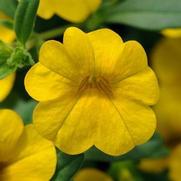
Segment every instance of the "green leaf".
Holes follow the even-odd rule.
[[[107,15],[105,21],[109,23],[119,23],[128,25],[140,28],[152,30],[159,30],[171,27],[175,28],[177,27],[181,27],[181,1],[177,0],[126,0],[122,2],[111,8],[107,9]]]
[[[15,107],[15,111],[21,116],[23,120],[25,125],[28,124],[32,123],[32,114],[34,109],[36,105],[36,102],[32,100],[26,101],[21,99],[20,101],[20,98]]]
[[[36,102],[33,100],[23,100],[17,93],[13,91],[12,93],[11,91],[11,93],[6,100],[1,103],[0,104],[0,108],[12,109],[18,113],[21,117],[26,125],[27,124],[28,124],[32,122],[32,114],[34,109],[36,105]]]
[[[133,160],[137,161],[144,158],[158,158],[167,156],[169,154],[169,150],[165,147],[163,142],[159,135],[156,134],[148,143],[135,147],[134,149],[126,154],[114,157],[112,156],[110,156],[102,152],[94,147],[89,150],[85,153],[85,160],[98,161],[103,161],[108,162],[124,160]]]
[[[81,167],[84,160],[84,154],[74,155],[68,155],[62,152],[59,152],[58,155],[58,162],[57,169],[56,173],[52,179],[52,181],[70,181],[73,176],[80,168]]]
[[[0,11],[4,12],[5,14],[13,18],[16,10],[16,6],[17,2],[14,0],[0,0]]]
[[[12,30],[13,28],[13,21],[11,20],[7,20],[1,19],[0,21],[0,25],[2,25]]]
[[[11,55],[7,60],[7,64],[12,67],[16,67],[21,68],[26,66],[33,65],[34,63],[34,61],[31,55],[24,46],[23,47],[21,43],[18,43],[16,47],[11,54]]]
[[[11,47],[7,44],[0,40],[0,65],[4,64],[4,62],[5,64],[7,60],[11,55],[11,54],[13,51],[12,47]]]
[[[13,66],[12,67],[7,65],[6,63],[2,64],[0,66],[0,79],[2,79],[9,75],[10,74],[16,71],[17,67]]]
[[[36,16],[37,8],[38,10],[39,0],[20,0],[20,1],[17,8],[15,16],[15,23],[14,27],[17,37],[18,40],[23,44],[25,44],[32,32],[34,25]]]
[[[1,41],[0,42],[0,79],[6,78],[5,77],[13,72],[15,72],[17,67],[8,65],[7,60],[8,62],[8,60],[11,56],[13,52],[13,48],[11,47],[7,44]]]
[[[121,162],[116,162],[112,163],[109,169],[109,171],[108,171],[110,175],[111,175],[114,180],[115,181],[143,181],[143,180],[140,175],[137,169],[137,166],[135,162],[129,161],[119,161]]]

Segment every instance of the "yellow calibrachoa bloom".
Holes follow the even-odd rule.
[[[12,42],[15,38],[15,34],[14,31],[9,29],[4,26],[1,25],[0,28],[0,40],[2,40],[4,42],[8,43]],[[4,14],[4,13],[0,11],[0,19],[11,19],[9,17]]]
[[[170,158],[169,167],[170,171],[169,174],[171,181],[180,181],[181,175],[181,144],[179,145],[174,149],[172,154]]]
[[[148,159],[141,161],[140,168],[145,171],[152,172],[158,172],[162,171],[166,168],[169,169],[169,174],[172,181],[180,181],[181,176],[180,172],[181,164],[181,146],[177,146],[174,148],[176,144],[180,143],[181,137],[181,115],[180,111],[181,101],[181,94],[180,96],[181,88],[180,79],[181,61],[180,63],[181,53],[180,49],[181,43],[181,36],[177,34],[179,38],[173,38],[168,35],[157,44],[153,50],[151,57],[152,61],[153,68],[157,74],[160,84],[161,89],[160,94],[161,94],[160,99],[158,103],[155,107],[156,112],[158,120],[158,130],[164,138],[165,142],[171,145],[172,149],[171,154],[167,158],[163,159],[154,160]],[[177,33],[177,31],[173,30],[172,33]]]
[[[80,22],[84,21],[88,16],[97,10],[100,5],[102,1],[103,0],[51,0],[51,2],[48,0],[40,0],[40,3],[38,11],[38,15],[43,18],[45,19],[49,19],[50,18],[55,14],[65,19],[66,20],[77,23]]]
[[[4,100],[10,92],[13,86],[15,78],[15,74],[13,74],[15,73],[11,74],[5,78],[4,79],[0,79],[0,102]],[[11,43],[15,38],[15,33],[11,30],[1,25],[0,28],[0,40],[7,43]],[[8,15],[7,17],[3,12],[0,12],[0,19],[9,19]]]
[[[180,49],[181,45],[181,39],[164,38],[157,44],[153,50],[151,57],[153,66],[154,69],[157,74],[160,83],[161,91],[160,96],[161,94],[160,99],[158,103],[155,107],[156,115],[157,113],[158,123],[158,128],[160,132],[167,142],[168,141],[174,139],[176,139],[181,138],[181,114],[180,110],[181,102],[181,85],[180,81],[181,75],[180,77],[181,63],[180,59],[181,57],[181,53]]]
[[[153,173],[162,172],[164,170],[168,169],[169,173],[169,177],[171,181],[180,181],[181,175],[181,144],[180,144],[174,148],[171,153],[167,158],[159,159],[146,159],[142,160],[139,166],[140,169],[146,172]]]
[[[112,178],[103,172],[99,170],[92,168],[86,168],[81,170],[74,176],[73,181],[113,181]]]
[[[152,70],[148,67],[146,54],[143,48],[138,42],[134,41],[123,42],[119,35],[108,29],[101,29],[87,34],[76,28],[72,27],[65,30],[63,44],[53,40],[45,42],[41,48],[40,52],[39,63],[33,66],[27,74],[25,80],[25,88],[32,97],[40,102],[34,112],[33,118],[36,129],[45,137],[55,142],[56,146],[63,151],[70,154],[77,154],[85,151],[94,145],[99,149],[108,154],[113,155],[119,155],[127,152],[135,146],[146,142],[152,135],[156,126],[155,114],[149,106],[154,104],[158,99],[158,87],[156,77]]]
[[[5,78],[4,79],[0,79],[0,102],[1,102],[7,97],[11,90],[14,84],[15,77],[15,73],[11,74]]]
[[[18,181],[47,181],[51,178],[54,173],[56,165],[56,152],[54,147],[52,143],[46,140],[39,135],[34,129],[32,125],[26,126],[25,129],[21,119],[16,113],[10,110],[0,110],[0,181]]]
[[[140,169],[146,172],[158,173],[164,171],[162,170],[166,170],[168,166],[169,161],[167,160],[169,160],[167,156],[166,158],[154,159],[143,159],[140,161],[139,168]]]
[[[166,29],[162,31],[162,34],[166,36],[166,37],[177,38],[181,38],[181,28],[176,28],[178,29],[174,28],[176,29]]]

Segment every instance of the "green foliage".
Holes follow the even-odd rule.
[[[31,56],[29,52],[20,44],[21,45],[17,45],[17,47],[16,47],[11,55],[7,61],[8,65],[17,67],[18,69],[18,67],[21,68],[25,66],[32,65],[34,64],[34,61]]]
[[[105,19],[106,23],[119,23],[128,25],[144,29],[155,30],[159,30],[170,27],[181,27],[181,1],[177,0],[126,0],[124,1],[119,3],[112,7],[107,9],[107,13]]]
[[[119,161],[121,162],[116,162],[111,165],[108,172],[109,172],[109,173],[112,177],[113,179],[114,177],[114,181],[143,181],[143,180],[140,175],[137,169],[136,164],[135,162],[129,161]]]
[[[0,20],[0,25],[4,26],[10,29],[13,29],[13,24],[12,20],[2,20],[4,19]]]
[[[56,173],[52,179],[52,181],[70,181],[72,177],[80,168],[81,167],[84,160],[84,154],[76,155],[68,155],[62,152],[58,152],[58,162],[57,169]]]
[[[7,61],[11,55],[13,51],[13,50],[10,46],[5,43],[1,41],[0,42],[0,79],[4,78],[5,77],[11,73],[15,71],[15,67],[11,66],[10,67],[7,63]]]
[[[36,102],[32,100],[26,100],[21,98],[17,93],[13,91],[3,103],[0,103],[0,108],[2,109],[6,108],[7,109],[11,109],[17,112],[22,118],[24,122],[24,124],[28,124],[32,122],[32,114],[34,109],[36,105]],[[20,88],[19,89],[20,91]]]
[[[88,32],[89,31],[107,25],[123,36],[123,39],[135,39],[142,43],[147,50],[148,54],[150,51],[150,47],[154,45],[153,40],[153,34],[155,38],[154,42],[158,41],[160,37],[158,34],[161,29],[172,27],[181,27],[181,1],[177,0],[104,0],[102,7],[96,12],[84,23],[74,25],[80,27]],[[34,27],[35,23],[36,13],[38,8],[39,0],[20,0],[19,5],[17,0],[0,0],[0,10],[12,18],[12,20],[0,20],[0,24],[16,31],[17,39],[11,46],[6,44],[7,43],[0,42],[0,80],[16,70],[18,74],[16,79],[19,84],[23,85],[23,80],[20,81],[20,75],[22,72],[26,72],[25,66],[30,66],[37,60],[39,47],[46,39],[55,39],[61,36],[67,27],[72,26],[72,24],[62,20],[58,16],[54,16],[51,20],[45,21],[39,17],[36,27]],[[159,175],[149,175],[137,170],[136,163],[145,158],[160,158],[168,156],[169,151],[158,134],[155,134],[151,140],[145,144],[138,146],[128,153],[115,157],[107,155],[94,147],[83,154],[71,156],[59,151],[57,152],[58,162],[56,171],[52,181],[70,181],[75,173],[83,166],[103,167],[108,166],[108,173],[116,180],[122,179],[124,181],[125,175],[128,174],[128,179],[133,179],[134,181],[147,180],[167,180],[167,173],[163,173]],[[15,87],[16,91],[13,91],[9,97],[2,103],[0,103],[0,108],[7,108],[12,109],[19,113],[23,119],[25,124],[28,124],[32,122],[32,114],[36,105],[35,101],[26,96],[24,89],[20,89],[16,84]],[[152,30],[157,31],[152,33],[146,30]],[[131,27],[133,27],[139,28],[137,29]]]
[[[1,63],[0,70],[0,79],[2,79],[9,75],[10,74],[16,71],[16,67],[7,65],[6,63],[2,64]]]
[[[13,18],[16,10],[16,6],[17,2],[16,0],[0,0],[0,11],[2,11],[7,15]]]
[[[138,146],[131,151],[124,155],[116,156],[117,157],[107,155],[104,153],[95,148],[93,148],[89,150],[85,153],[85,158],[86,160],[110,162],[116,161],[127,160],[133,160],[137,161],[144,158],[158,158],[167,156],[169,153],[169,152],[168,148],[165,147],[162,140],[160,136],[156,134],[150,141],[142,145]]]
[[[17,44],[17,47],[14,49],[9,46],[6,44],[2,42],[0,44],[0,78],[3,78],[10,74],[14,72],[19,68],[21,68],[25,66],[33,65],[34,63],[34,61],[31,55],[21,44]]]
[[[39,3],[39,0],[20,0],[20,1],[17,8],[15,16],[15,23],[14,27],[17,37],[18,41],[19,41],[23,44],[25,44],[32,32],[34,25],[35,20],[38,7]]]
[[[10,46],[5,43],[1,41],[0,42],[0,65],[4,64],[6,61],[10,56],[13,51],[13,50]]]

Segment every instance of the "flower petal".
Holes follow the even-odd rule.
[[[38,11],[38,15],[45,19],[48,19],[52,17],[55,13],[66,20],[77,23],[84,21],[91,13],[97,10],[97,9],[100,5],[102,1],[103,0],[61,0],[61,6],[60,4],[60,0],[52,0],[51,4],[50,2],[49,4],[49,0],[40,0],[40,3]]]
[[[72,86],[70,86],[72,82],[69,80],[51,71],[44,66],[39,63],[37,63],[30,69],[25,78],[25,87],[28,93],[35,99],[39,101],[46,101],[50,100],[55,99],[60,96],[65,94],[65,93],[70,91],[71,87]]]
[[[13,181],[22,180],[30,181],[34,180],[39,181],[46,181],[50,180],[50,179],[54,173],[56,166],[56,152],[54,147],[52,143],[47,140],[43,138],[34,130],[32,125],[28,125],[30,126],[26,126],[22,136],[17,145],[15,150],[14,150],[17,155],[14,155],[14,159],[10,162],[8,166],[3,169],[4,170],[0,172],[0,178],[4,178],[3,180]]]
[[[75,67],[76,68],[75,71],[78,72],[79,72],[80,76],[84,75],[88,75],[93,72],[95,60],[94,56],[94,52],[90,42],[87,36],[84,32],[79,29],[74,27],[71,27],[67,29],[64,34],[63,43],[67,51],[71,57],[72,63]]]
[[[59,74],[65,78],[69,79],[73,78],[74,71],[73,73],[72,70],[72,64],[68,54],[62,43],[59,42],[54,40],[50,40],[48,41],[47,41],[41,46],[39,58],[40,63],[52,71],[58,74]]]
[[[122,117],[127,127],[127,129],[132,137],[132,139],[135,145],[139,145],[144,143],[150,139],[154,132],[156,128],[156,119],[155,115],[153,111],[150,107],[139,103],[135,101],[130,101],[130,100],[123,97],[118,98],[120,99],[113,99],[112,101],[115,106]]]
[[[72,108],[76,103],[76,98],[71,95],[65,95],[55,100],[46,102],[40,102],[35,109],[33,115],[33,122],[35,127],[41,135],[42,135],[48,139],[52,140],[52,141],[56,139],[57,132],[58,132],[61,126],[64,122],[64,120],[71,110]]]
[[[181,114],[180,109],[181,101],[180,88],[179,88],[176,86],[162,86],[160,90],[160,98],[158,102],[154,107],[154,109],[156,113],[158,121],[158,130],[166,142],[171,142],[172,140],[176,140],[181,138]]]
[[[139,72],[140,71],[144,70],[148,65],[147,64],[147,56],[145,51],[143,47],[138,42],[134,41],[129,41],[124,43],[124,47],[122,53],[118,59],[114,67],[114,69],[112,77],[112,81],[115,82],[122,80]]]
[[[90,115],[86,115],[86,120],[84,112],[88,113],[86,111],[82,111],[82,108],[83,104],[78,104],[79,100],[67,96],[67,100],[65,97],[63,99],[50,102],[40,103],[35,110],[33,118],[34,118],[34,124],[36,128],[40,133],[41,134],[47,138],[50,139],[55,142],[56,146],[67,153],[72,153],[77,154],[82,152],[86,150],[92,146],[93,145],[92,138],[93,136],[91,131],[96,129],[96,125],[88,120],[87,121],[87,116],[89,116]],[[69,118],[72,113],[75,114],[73,119]],[[59,135],[62,131],[62,133],[59,137],[58,133]]]
[[[101,0],[91,0],[93,1],[87,0],[63,0],[61,1],[61,6],[59,5],[60,3],[59,1],[57,1],[56,14],[57,14],[61,17],[69,21],[77,23],[82,22],[93,12],[99,7]]]
[[[181,176],[180,167],[181,169],[181,144],[179,144],[173,151],[173,153],[171,155],[169,165],[170,172],[169,175],[171,180],[175,181],[179,181]]]
[[[40,50],[40,54],[39,59],[40,63],[52,71],[60,75],[65,78],[70,80],[74,82],[80,82],[80,74],[81,70],[79,65],[83,62],[76,61],[78,60],[74,57],[71,57],[63,44],[57,41],[51,40],[49,40],[43,44]],[[80,39],[81,41],[81,37],[79,37]]]
[[[11,30],[3,26],[0,26],[0,40],[4,42],[9,43],[13,42],[15,39],[15,33]]]
[[[7,43],[11,43],[15,38],[15,32],[11,30],[10,29],[5,27],[6,26],[0,26],[0,40],[6,42]],[[0,12],[0,19],[1,19],[7,20],[12,19],[6,15],[1,11]]]
[[[111,177],[108,176],[110,175],[105,175],[107,174],[99,170],[92,168],[85,168],[81,170],[74,176],[73,180],[76,181],[112,181]]]
[[[159,95],[159,90],[157,81],[156,77],[154,73],[150,68],[146,68],[146,69],[134,75],[129,77],[118,83],[112,85],[113,89],[113,91],[116,97],[123,96],[128,98],[131,100],[136,100],[148,105],[153,105],[158,101]]]
[[[178,81],[180,80],[181,60],[180,62],[181,53],[180,49],[181,45],[181,43],[180,39],[165,38],[160,41],[157,44],[154,48],[151,55],[152,66],[157,75],[159,80],[161,84],[166,85],[172,87],[178,85]]]
[[[12,155],[12,151],[14,148],[18,140],[22,133],[24,126],[22,121],[20,117],[13,111],[5,109],[1,110],[0,111],[0,162],[6,161],[9,160]]]
[[[56,105],[55,102],[40,103],[35,111],[34,116],[34,123],[37,129],[41,134],[45,135],[53,140],[58,148],[65,152],[69,154],[78,154],[83,152],[88,149],[95,144],[96,146],[104,152],[112,155],[116,155],[127,152],[129,150],[133,147],[133,143],[129,134],[126,129],[124,124],[120,116],[117,111],[107,98],[104,97],[94,90],[86,91],[83,96],[76,100],[70,103],[71,98],[65,102],[60,101],[62,100],[57,100]]]
[[[151,173],[155,173],[157,174],[162,172],[167,169],[168,165],[168,161],[169,161],[168,157],[164,158],[166,157],[162,158],[154,158],[156,159],[152,158],[142,159],[139,164],[139,169],[145,172]]]
[[[96,11],[99,6],[101,5],[102,1],[103,0],[85,0],[85,1],[87,5],[91,11],[92,12]]]
[[[181,28],[175,28],[171,29],[166,29],[162,30],[162,34],[166,36],[166,37],[175,38],[180,38],[181,36]]]
[[[45,19],[50,19],[55,13],[55,7],[54,5],[56,1],[54,0],[52,0],[52,2],[51,4],[49,0],[40,0],[38,11],[38,12],[37,14],[41,17]]]
[[[95,55],[95,63],[97,74],[101,74],[104,73],[109,75],[110,74],[111,74],[114,68],[115,64],[121,53],[123,48],[123,42],[120,36],[114,32],[109,29],[101,29],[89,33],[87,34],[89,38],[94,49]]]
[[[13,74],[11,74],[5,78],[0,80],[0,102],[2,101],[7,97],[11,90],[14,84],[15,76],[14,72]]]

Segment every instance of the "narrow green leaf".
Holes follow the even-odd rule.
[[[0,25],[2,25],[10,29],[13,29],[13,21],[9,20],[5,20],[1,19],[0,21]]]
[[[0,11],[4,12],[5,14],[12,18],[13,18],[16,10],[16,7],[17,1],[13,0],[0,0]]]
[[[170,27],[181,27],[181,1],[177,0],[126,0],[122,2],[111,8],[108,9],[107,14],[105,21],[109,23],[119,23],[128,25],[140,28],[152,30],[159,30]]]
[[[17,36],[17,39],[23,44],[25,44],[31,34],[33,29],[36,16],[37,8],[38,10],[39,0],[20,0],[20,1],[17,8],[15,16],[15,24],[14,28]]]
[[[58,155],[59,160],[58,158],[59,163],[58,164],[56,173],[52,179],[52,181],[70,181],[72,177],[80,168],[81,167],[84,160],[84,156],[83,154],[75,155],[68,155],[62,152],[59,152]]]

